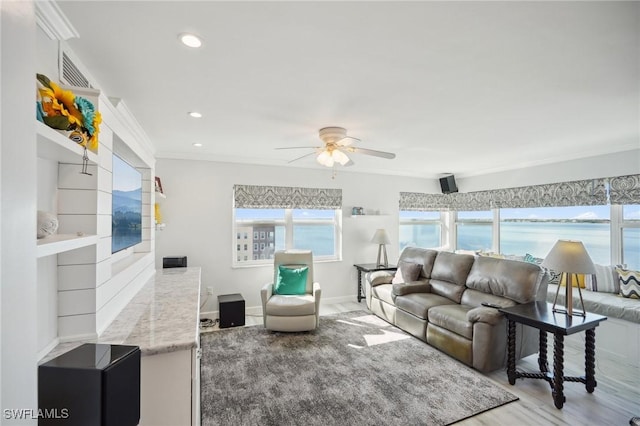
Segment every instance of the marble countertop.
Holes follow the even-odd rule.
[[[132,299],[96,341],[72,342],[59,344],[39,362],[45,362],[84,343],[106,343],[139,346],[143,357],[147,356],[195,348],[199,338],[199,315],[201,267],[188,267],[157,270],[154,277],[150,279]]]

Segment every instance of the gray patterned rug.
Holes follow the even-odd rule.
[[[485,377],[426,344],[364,311],[356,311],[320,318],[320,326],[316,331],[303,333],[271,333],[260,326],[227,329],[201,335],[202,354],[201,373],[201,402],[202,425],[377,425],[447,425],[518,399]]]

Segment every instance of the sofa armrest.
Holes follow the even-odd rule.
[[[371,286],[375,286],[383,284],[389,284],[393,280],[394,274],[387,271],[376,271],[366,274],[366,280]]]
[[[262,309],[263,315],[263,323],[266,328],[266,306],[267,302],[271,297],[273,293],[273,283],[267,283],[262,287],[261,292]]]
[[[479,322],[488,323],[486,324],[494,325],[498,324],[504,316],[501,312],[494,308],[481,306],[472,309],[468,311],[466,316],[468,321],[472,323]]]
[[[431,286],[428,282],[422,281],[414,281],[416,282],[393,284],[392,289],[392,296],[400,296],[413,293],[431,293]]]

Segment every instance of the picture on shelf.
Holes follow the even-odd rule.
[[[114,253],[140,243],[142,239],[142,176],[140,172],[117,156],[113,154],[113,181],[112,204],[112,253]]]
[[[160,193],[163,194],[165,194],[164,193],[161,182],[160,177],[156,176],[155,179],[155,191]]]

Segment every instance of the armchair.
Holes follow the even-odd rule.
[[[313,256],[311,251],[277,251],[274,257],[274,281],[263,286],[261,293],[264,327],[269,330],[288,332],[293,332],[314,330],[318,326],[319,320],[319,307],[321,295],[320,284],[313,281]],[[275,294],[274,288],[278,278],[279,265],[288,266],[308,266],[305,293],[300,295],[291,295]]]

